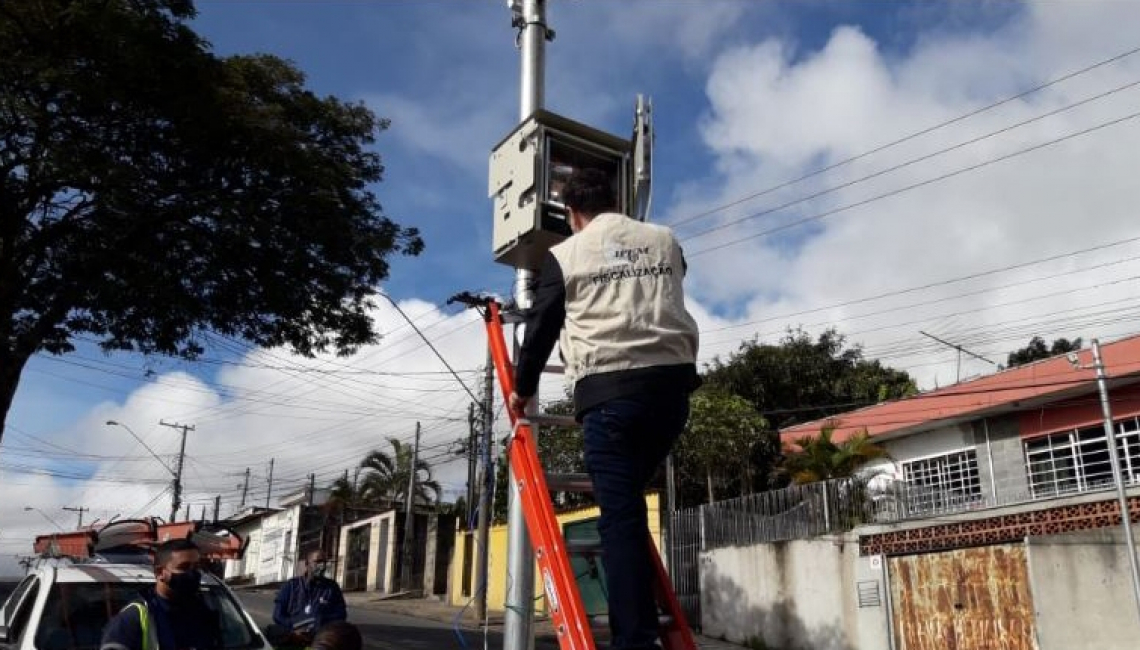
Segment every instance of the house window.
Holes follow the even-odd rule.
[[[902,463],[907,495],[906,502],[909,511],[913,514],[959,510],[975,505],[982,500],[982,495],[976,453],[973,448],[937,456]]]
[[[1035,498],[1049,497],[1110,487],[1113,483],[1111,463],[1103,426],[1096,425],[1080,429],[1060,432],[1025,442],[1026,463],[1030,487]],[[1134,417],[1115,422],[1116,442],[1122,475],[1125,482],[1140,482],[1140,421]]]

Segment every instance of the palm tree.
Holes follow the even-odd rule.
[[[787,452],[781,467],[782,471],[798,484],[812,483],[831,479],[851,477],[862,467],[875,460],[891,458],[885,448],[871,441],[870,436],[865,429],[854,434],[843,442],[835,443],[832,438],[837,423],[832,422],[822,427],[818,437],[804,437],[794,441],[797,449]]]
[[[360,462],[360,467],[364,472],[359,488],[361,496],[370,503],[405,501],[412,470],[413,447],[393,437],[389,437],[388,441],[392,448],[391,453],[378,449],[372,451]],[[441,492],[440,484],[432,478],[430,464],[418,457],[415,462],[416,482],[415,501],[425,503],[438,502]]]

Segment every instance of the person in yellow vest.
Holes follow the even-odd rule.
[[[561,193],[575,234],[552,248],[545,257],[517,362],[515,394],[510,396],[510,409],[520,415],[536,393],[540,375],[556,342],[560,345],[567,381],[572,384],[576,419],[583,425],[584,456],[601,512],[598,527],[602,542],[613,649],[646,650],[658,647],[658,621],[654,597],[647,511],[643,492],[683,429],[689,414],[689,395],[701,384],[695,365],[698,346],[698,326],[686,308],[683,287],[686,263],[674,234],[664,226],[639,222],[615,211],[617,200],[610,176],[599,170],[585,169],[574,172]]]
[[[175,539],[163,543],[156,548],[154,559],[155,583],[142,591],[138,599],[129,604],[109,621],[103,632],[100,650],[209,650],[222,647],[219,615],[207,605],[201,594],[200,550],[188,539]]]

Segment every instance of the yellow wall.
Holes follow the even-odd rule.
[[[507,582],[506,574],[508,538],[506,525],[491,526],[489,534],[489,579],[487,605],[489,610],[504,611]],[[463,606],[472,598],[463,596],[463,590],[459,588],[463,575],[463,560],[467,535],[457,534],[451,563],[450,588],[450,600],[453,605]],[[661,535],[660,496],[656,493],[648,493],[646,498],[651,536],[660,551],[661,545]],[[597,506],[557,514],[557,520],[561,525],[598,517],[600,512]],[[471,572],[471,594],[475,594],[477,578],[474,565]],[[536,611],[545,611],[545,598],[536,603]],[[478,555],[477,548],[472,554],[474,564]],[[536,597],[542,589],[536,585]],[[536,565],[535,575],[540,575]]]

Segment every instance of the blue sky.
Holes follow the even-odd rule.
[[[548,109],[621,135],[629,133],[635,94],[652,96],[657,127],[653,220],[674,224],[690,258],[689,303],[702,327],[702,360],[729,353],[746,338],[777,339],[787,327],[837,328],[885,362],[910,371],[926,387],[955,381],[955,356],[917,334],[921,328],[1000,360],[1035,334],[1113,338],[1136,332],[1137,245],[1122,243],[1088,254],[960,281],[954,279],[1132,237],[1137,190],[1130,174],[1140,139],[1135,121],[1100,127],[1135,110],[1135,87],[1070,110],[1070,104],[1140,78],[1135,55],[883,150],[878,148],[1140,45],[1132,30],[1140,11],[1122,2],[954,2],[551,0],[546,92]],[[247,465],[263,483],[267,457],[275,456],[283,487],[297,487],[311,470],[325,483],[390,434],[406,440],[416,420],[429,422],[425,444],[440,445],[463,434],[467,396],[437,360],[392,309],[380,305],[375,316],[386,339],[352,359],[299,360],[280,350],[257,354],[227,341],[210,351],[207,364],[103,354],[85,344],[72,357],[33,360],[23,378],[0,454],[0,482],[47,512],[83,502],[105,517],[124,511],[164,513],[161,486],[72,481],[30,473],[26,466],[90,473],[102,478],[162,478],[162,471],[126,433],[102,425],[108,418],[127,423],[162,455],[171,454],[177,442],[158,419],[194,422],[188,490],[197,505],[222,494],[226,510],[237,506],[233,485]],[[348,1],[203,1],[195,25],[221,55],[267,52],[295,61],[315,91],[361,101],[393,122],[377,143],[387,170],[376,191],[389,217],[422,230],[428,248],[420,257],[397,260],[386,287],[471,385],[485,349],[477,321],[441,304],[457,290],[510,291],[514,271],[493,262],[486,178],[489,149],[518,121],[518,57],[508,11],[501,0]],[[0,510],[0,558],[22,547],[21,536],[47,522],[14,506]],[[1093,126],[1095,132],[996,164],[989,161]],[[440,476],[452,494],[463,486],[462,465],[438,457]],[[827,217],[766,236],[767,229],[822,214]],[[53,445],[106,456],[81,462]],[[963,377],[992,370],[980,362],[968,362]],[[1015,129],[1010,126],[1061,108],[1062,112]],[[832,171],[784,184],[854,157]],[[877,199],[912,184],[916,189]],[[555,382],[543,394],[562,392]]]

